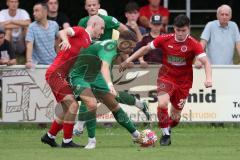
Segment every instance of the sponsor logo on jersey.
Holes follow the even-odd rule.
[[[181,66],[186,65],[186,59],[182,57],[175,56],[171,55],[169,55],[167,59],[168,60],[168,64],[169,63],[176,66]]]
[[[185,45],[181,46],[181,50],[182,52],[186,52],[188,48],[186,47],[188,46]]]

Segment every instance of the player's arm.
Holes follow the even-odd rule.
[[[134,53],[122,63],[120,65],[119,71],[121,72],[125,70],[126,69],[128,64],[134,60],[140,57],[142,57],[146,54],[150,52],[149,51],[153,48],[151,48],[150,44],[147,45],[142,47]]]
[[[117,29],[120,33],[124,31],[127,31],[128,29],[124,24],[120,23],[119,28]]]
[[[117,94],[116,90],[115,90],[112,82],[110,70],[109,71],[110,66],[108,62],[104,61],[102,61],[102,63],[101,72],[104,78],[107,83],[111,93],[116,96]]]
[[[211,65],[205,53],[201,54],[197,57],[198,59],[204,66],[206,78],[205,83],[204,83],[206,88],[211,87],[212,87],[212,72]]]
[[[70,48],[71,48],[71,46],[68,40],[68,36],[73,37],[75,35],[75,31],[70,27],[69,27],[67,28],[66,28],[58,32],[58,37],[60,38],[61,42],[59,45],[60,49],[62,50],[66,50]]]
[[[194,64],[195,68],[199,69],[203,67],[203,65],[199,60],[198,58],[195,58]],[[201,39],[200,43],[203,49],[204,51],[207,45],[207,40],[203,39]]]

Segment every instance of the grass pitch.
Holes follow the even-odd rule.
[[[95,150],[75,149],[49,148],[50,147],[41,143],[39,138],[47,131],[44,129],[39,129],[34,125],[19,125],[21,126],[13,125],[0,124],[0,160],[76,160],[152,160],[228,160],[239,159],[240,155],[240,130],[239,126],[228,125],[223,128],[218,128],[202,125],[189,125],[187,124],[179,126],[172,131],[172,145],[168,147],[160,147],[158,142],[155,148],[142,148],[132,143],[131,138],[127,131],[119,126],[111,128],[97,127],[97,147]],[[74,137],[74,141],[82,144],[86,144],[87,140],[86,132],[82,137]],[[58,136],[57,142],[60,143],[62,135],[61,132]],[[153,130],[160,134],[160,133],[156,126]]]

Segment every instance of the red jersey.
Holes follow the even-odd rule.
[[[69,43],[71,44],[71,48],[65,51],[60,50],[57,55],[53,62],[50,66],[47,71],[48,74],[56,71],[61,73],[63,75],[61,76],[66,76],[77,58],[79,53],[80,53],[81,48],[87,48],[91,43],[91,39],[89,35],[85,30],[84,28],[77,26],[76,27],[72,27],[73,31],[75,32],[73,36],[72,37],[68,37]]]
[[[189,85],[192,85],[193,74],[192,67],[193,61],[196,56],[197,56],[201,57],[206,55],[204,52],[202,47],[200,43],[192,37],[191,36],[187,36],[185,40],[180,42],[175,39],[175,34],[165,34],[167,35],[162,35],[158,36],[155,40],[152,41],[150,45],[152,49],[158,48],[162,49],[163,55],[163,63],[162,61],[163,67],[160,69],[162,70],[159,76],[164,79],[169,79],[169,78],[179,84],[188,82]]]
[[[144,6],[139,10],[140,16],[144,16],[148,18],[150,21],[150,19],[153,15],[158,14],[162,16],[166,16],[169,17],[169,13],[168,9],[161,6],[160,5],[158,10],[151,10],[149,5],[145,5],[147,6]]]

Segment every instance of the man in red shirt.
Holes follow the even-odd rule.
[[[185,15],[180,15],[175,18],[174,23],[174,29],[175,33],[173,34],[160,35],[149,44],[141,48],[137,51],[130,57],[126,61],[122,63],[120,67],[120,71],[124,70],[127,64],[133,60],[149,52],[150,50],[158,48],[162,49],[163,53],[163,64],[159,72],[157,81],[158,103],[158,107],[157,114],[159,122],[159,126],[161,129],[163,134],[160,140],[160,146],[167,146],[171,144],[170,133],[170,128],[175,127],[179,123],[181,116],[181,112],[183,108],[187,98],[189,94],[189,90],[192,86],[193,77],[192,64],[195,57],[197,57],[204,65],[206,77],[204,84],[206,88],[211,87],[212,85],[212,79],[211,66],[208,59],[201,46],[199,42],[189,35],[190,31],[189,26],[190,26],[190,22],[189,18]],[[170,101],[172,105],[169,117],[168,112],[168,104]]]
[[[140,15],[139,17],[139,21],[142,26],[146,28],[150,28],[150,20],[153,15],[159,14],[162,18],[162,23],[164,26],[162,30],[161,31],[165,33],[166,33],[167,29],[167,27],[169,19],[169,14],[170,14],[168,9],[161,6],[160,7],[161,0],[147,0],[149,1],[149,5],[143,6],[139,11]]]
[[[79,27],[74,27],[65,29],[59,32],[59,34],[62,40],[61,49],[52,64],[46,72],[46,79],[57,101],[60,105],[56,107],[56,117],[52,124],[50,129],[41,139],[42,142],[47,144],[53,147],[58,147],[58,145],[55,141],[55,138],[58,132],[62,129],[64,134],[62,144],[62,148],[67,148],[80,147],[80,145],[75,144],[72,140],[72,132],[79,105],[74,99],[73,92],[70,86],[67,81],[68,73],[77,58],[77,57],[80,52],[81,48],[87,48],[92,42],[91,38],[99,38],[103,33],[105,24],[103,20],[98,16],[92,16],[87,23],[86,29]]]

